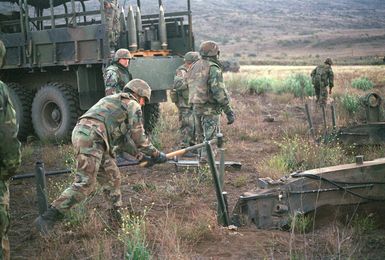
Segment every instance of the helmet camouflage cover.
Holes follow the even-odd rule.
[[[6,49],[4,44],[0,39],[0,69],[3,66],[6,52]]]
[[[204,57],[204,56],[208,57],[217,56],[219,53],[219,47],[217,43],[213,41],[205,41],[200,45],[200,49],[199,51],[200,55]]]
[[[151,92],[151,88],[150,87],[144,80],[138,79],[134,79],[130,81],[124,86],[123,91],[127,93],[130,90],[134,93],[142,97],[148,98],[147,99],[147,101],[150,101]]]
[[[333,63],[331,58],[329,57],[325,59],[324,63],[327,64],[332,65]]]
[[[131,54],[129,50],[124,48],[122,48],[117,50],[114,56],[114,60],[117,61],[120,59],[124,58],[125,59],[130,59],[132,58]]]
[[[198,60],[199,58],[199,54],[198,52],[194,52],[190,51],[191,52],[187,52],[184,57],[184,61],[190,63],[192,63]]]

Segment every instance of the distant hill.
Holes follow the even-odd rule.
[[[194,30],[197,44],[206,39],[211,39],[220,43],[223,56],[235,56],[245,61],[257,63],[278,63],[283,62],[314,63],[327,56],[331,56],[340,63],[369,63],[381,61],[385,53],[385,1],[381,0],[271,0],[243,0],[239,1],[225,0],[191,0]],[[186,6],[186,1],[180,0],[164,0],[163,2],[167,11]],[[151,4],[159,2],[154,0],[142,1],[142,6],[146,3]]]

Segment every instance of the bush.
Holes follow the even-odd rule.
[[[374,83],[367,78],[365,77],[361,77],[352,80],[352,87],[358,89],[365,91],[372,89],[374,85]]]
[[[258,77],[260,78],[249,79],[247,83],[247,88],[251,94],[259,94],[257,95],[263,94],[272,90],[273,88],[274,83],[273,79],[264,77]]]
[[[341,104],[343,109],[351,115],[353,115],[359,110],[361,102],[360,103],[360,98],[356,95],[350,94],[346,94],[342,96],[341,97]]]
[[[286,92],[290,92],[294,94],[295,97],[300,97],[313,96],[314,94],[314,89],[311,82],[311,78],[308,76],[302,73],[296,73],[298,74],[291,75],[284,81],[283,86],[286,91]]]

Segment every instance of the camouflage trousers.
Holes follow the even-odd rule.
[[[10,223],[9,206],[9,180],[5,181],[1,179],[0,180],[0,234],[1,244],[0,259],[2,260],[6,260],[10,259],[10,250],[8,237],[7,233],[8,233]]]
[[[121,178],[119,169],[116,164],[115,160],[111,156],[102,137],[98,134],[96,130],[98,126],[94,125],[82,124],[81,121],[75,127],[72,133],[72,143],[75,149],[77,162],[75,179],[71,186],[66,189],[51,205],[63,214],[75,205],[82,201],[94,191],[96,186],[97,180],[102,188],[105,199],[110,202],[112,208],[122,206],[120,185],[121,187]],[[93,120],[86,119],[89,121]]]
[[[316,102],[321,106],[325,106],[327,103],[328,96],[328,92],[327,87],[322,87],[318,84],[314,86],[315,90],[316,98]]]
[[[194,107],[194,118],[196,131],[196,135],[197,143],[202,143],[203,141],[210,140],[215,138],[220,126],[220,115],[215,113],[210,113],[207,111],[203,111]],[[202,148],[200,152],[200,157],[202,158],[206,158],[207,156],[207,152],[205,148]]]
[[[181,137],[181,141],[180,146],[183,147],[187,147],[195,144],[195,130],[194,117],[192,108],[186,107],[178,107],[179,113],[179,117],[180,127],[179,129]]]

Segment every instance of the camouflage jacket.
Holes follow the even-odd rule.
[[[185,64],[184,64],[177,68],[176,73],[174,80],[173,91],[175,91],[176,95],[176,102],[175,102],[178,107],[182,107],[187,108],[192,106],[189,103],[189,91],[188,86],[186,80],[186,76],[188,68],[187,68]]]
[[[141,107],[137,100],[134,96],[127,93],[120,93],[104,97],[101,99],[83,115],[79,119],[88,118],[95,119],[103,123],[105,126],[99,129],[98,134],[103,138],[110,153],[114,156],[112,149],[118,149],[119,151],[126,152],[134,156],[139,157],[139,151],[140,152],[152,157],[156,157],[159,155],[159,151],[155,148],[145,134],[143,126],[143,119]]]
[[[333,71],[330,65],[326,64],[322,64],[322,65],[317,66],[311,73],[312,82],[314,86],[323,88],[324,87],[328,87],[328,85],[330,89],[334,87],[334,76]]]
[[[127,70],[129,69],[124,67],[118,63],[114,63],[109,66],[106,69],[103,76],[104,77],[105,89],[105,94],[106,96],[116,94],[122,92],[123,89],[126,84],[131,80],[132,80],[132,74]]]
[[[225,113],[232,111],[230,104],[230,98],[224,84],[221,66],[217,60],[213,58],[205,59],[207,58],[202,58],[195,62],[188,72],[186,77],[189,88],[189,103],[194,105],[194,107],[199,107],[204,109],[205,113],[214,114],[219,114],[223,111]]]
[[[15,174],[16,169],[20,164],[20,143],[17,138],[18,128],[15,111],[11,102],[7,86],[0,80],[0,177],[2,180],[6,180]]]

